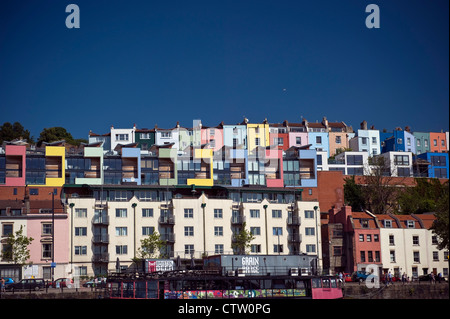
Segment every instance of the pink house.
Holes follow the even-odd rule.
[[[266,183],[267,187],[284,187],[283,170],[283,159],[282,161],[283,150],[269,148],[265,150],[266,165],[265,169],[266,177]]]
[[[214,127],[210,127],[202,126],[201,131],[201,143],[202,145],[207,144],[207,148],[213,149],[213,153],[219,150],[224,146],[223,127],[223,122],[221,122],[218,126]]]
[[[30,196],[29,205],[29,212],[26,216],[27,222],[26,231],[26,235],[34,239],[29,247],[30,253],[30,262],[35,266],[37,266],[38,276],[45,279],[51,279],[52,254],[54,253],[54,261],[56,265],[54,269],[54,278],[64,277],[68,277],[66,266],[69,264],[70,231],[69,218],[60,199],[61,188],[56,188],[56,194],[54,201],[54,252],[52,246],[52,196],[50,193],[55,190],[53,187],[39,187],[39,194],[34,198],[35,195]]]
[[[26,159],[26,146],[22,145],[5,145],[6,171],[5,186],[25,186],[25,181],[26,173],[25,175]]]

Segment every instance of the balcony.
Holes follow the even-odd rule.
[[[288,242],[291,243],[301,243],[302,239],[302,238],[301,234],[292,234],[288,235]]]
[[[103,234],[99,235],[94,235],[92,238],[92,242],[95,244],[108,244],[109,242],[109,234]]]
[[[92,262],[97,263],[108,263],[109,261],[109,253],[97,253],[99,254],[94,253],[94,255],[92,257]]]
[[[160,216],[159,219],[159,223],[162,225],[174,225],[175,223],[175,216],[171,215],[167,215],[165,216]]]
[[[105,226],[109,225],[109,216],[94,216],[92,220],[92,224],[95,225],[103,225]]]
[[[300,226],[301,222],[301,217],[297,216],[289,216],[287,219],[287,225],[290,226]]]
[[[245,216],[234,216],[232,217],[231,218],[231,224],[234,225],[241,225],[246,222]]]
[[[167,234],[160,234],[160,240],[165,241],[169,243],[175,243],[175,234],[171,233]]]

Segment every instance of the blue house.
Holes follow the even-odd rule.
[[[427,163],[428,161],[426,169],[428,174],[428,177],[433,178],[449,178],[449,158],[448,153],[442,153],[428,152],[416,156],[415,158],[418,159],[425,160]]]
[[[382,141],[381,145],[382,149],[381,148],[382,153],[393,151],[400,151],[411,152],[416,154],[416,147],[415,136],[411,133],[407,131],[399,130],[395,130],[391,133],[384,133],[380,134],[380,135]]]

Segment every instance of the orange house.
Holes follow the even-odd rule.
[[[433,152],[445,152],[447,151],[446,142],[446,134],[444,133],[440,133],[430,132],[430,151]]]

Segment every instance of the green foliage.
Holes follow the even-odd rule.
[[[404,214],[431,212],[436,212],[438,205],[438,203],[445,194],[445,189],[449,187],[444,185],[437,179],[416,178],[416,187],[410,187],[399,194],[398,199],[399,209],[398,207],[396,213],[406,213]]]
[[[1,254],[2,259],[12,262],[19,265],[24,265],[30,257],[30,252],[28,247],[34,239],[30,237],[23,236],[23,227],[21,226],[19,230],[14,233],[16,234],[11,234],[7,237],[6,241],[6,245],[3,245],[3,250]]]
[[[24,127],[18,122],[13,123],[15,124],[8,123],[10,122],[6,122],[1,126],[0,127],[0,145],[5,141],[11,141],[15,139],[21,138],[26,139],[28,143],[34,143],[33,136],[32,138],[29,131],[24,129]]]
[[[74,139],[71,134],[66,129],[62,127],[52,127],[50,128],[44,128],[42,132],[40,134],[38,141],[38,143],[47,142],[49,142],[48,143],[57,141],[64,140],[69,144],[74,145],[80,145],[81,142],[87,143],[87,139]]]
[[[365,198],[363,192],[362,186],[357,184],[356,184],[354,175],[350,177],[345,179],[344,190],[344,194],[345,204],[352,207],[352,211],[363,211],[365,208]]]
[[[436,213],[435,215],[437,219],[433,224],[431,229],[437,234],[438,238],[438,249],[449,249],[449,182],[447,181],[443,186],[443,191],[440,198],[437,200],[436,207]]]
[[[136,257],[143,259],[150,258],[154,258],[154,257],[159,250],[165,245],[165,241],[164,241],[160,239],[160,235],[159,233],[155,231],[154,233],[149,235],[148,237],[141,240],[141,247],[137,249],[139,250],[137,252],[138,256]]]
[[[231,245],[234,251],[239,254],[246,254],[250,252],[248,250],[251,246],[251,241],[255,239],[255,237],[250,231],[246,230],[246,223],[243,223],[243,224],[242,228],[240,232],[234,236],[234,239],[232,245]]]

